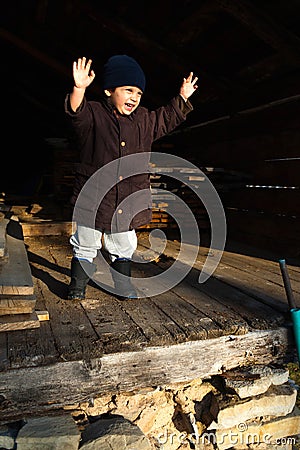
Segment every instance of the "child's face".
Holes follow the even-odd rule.
[[[132,86],[121,86],[123,87],[118,87],[113,90],[105,90],[106,95],[110,96],[113,103],[119,113],[125,115],[130,115],[138,106],[140,102],[143,92],[139,88]]]

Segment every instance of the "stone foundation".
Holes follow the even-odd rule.
[[[221,450],[231,449],[236,450],[250,449],[261,450],[290,450],[296,446],[300,432],[300,412],[296,405],[298,387],[290,380],[288,370],[282,367],[260,366],[252,366],[229,371],[206,379],[195,379],[189,382],[163,386],[158,386],[136,391],[101,395],[83,403],[66,406],[63,415],[38,418],[25,418],[17,423],[2,426],[0,430],[0,447],[5,449],[32,450],[40,450],[42,444],[47,445],[47,449],[59,449],[58,442],[63,443],[63,448],[72,450],[85,449],[139,450],[143,449],[184,450],[192,449]]]

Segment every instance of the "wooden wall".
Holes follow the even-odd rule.
[[[300,257],[300,128],[299,124],[300,110],[300,100],[287,99],[280,104],[263,105],[258,110],[246,111],[213,122],[190,127],[189,129],[165,138],[155,145],[155,150],[172,153],[192,161],[200,168],[210,168],[209,176],[217,189],[224,206],[227,220],[229,238],[276,252],[279,257]]]

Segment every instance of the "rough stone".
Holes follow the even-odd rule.
[[[80,405],[82,414],[83,413],[88,417],[95,417],[107,413],[122,416],[131,422],[136,424],[147,437],[155,443],[157,440],[157,436],[161,433],[166,433],[170,435],[176,435],[183,431],[190,432],[191,428],[190,415],[197,416],[197,407],[199,403],[214,387],[208,382],[203,382],[203,379],[198,378],[187,382],[175,383],[162,387],[142,389],[136,392],[119,393],[115,395],[104,395],[94,399],[93,404],[83,403]],[[205,427],[200,423],[196,416],[196,425],[200,434]],[[168,450],[169,442],[164,445],[164,450]],[[174,444],[169,447],[174,450]]]
[[[243,427],[239,426],[225,429],[216,430],[216,443],[219,450],[225,450],[232,447],[239,446],[247,446],[249,449],[249,445],[254,446],[255,444],[274,445],[278,446],[282,445],[284,446],[292,441],[288,441],[284,438],[295,436],[300,433],[300,411],[296,406],[293,411],[284,417],[275,418],[265,422],[260,421],[248,423],[243,423]]]
[[[72,415],[63,415],[61,416],[48,416],[26,419],[26,423],[20,430],[16,439],[18,450],[78,450],[80,438],[80,433],[77,426],[71,416]]]
[[[100,419],[86,427],[82,434],[82,439],[80,449],[85,450],[108,450],[106,449],[115,450],[151,450],[151,446],[149,441],[139,428],[139,427],[133,424],[129,421],[120,416],[115,416],[115,417],[104,419]]]
[[[297,390],[288,383],[280,386],[271,386],[268,391],[264,394],[241,401],[237,402],[236,401],[222,408],[221,406],[217,418],[217,422],[212,422],[208,428],[209,429],[222,429],[232,427],[258,417],[269,416],[276,416],[274,417],[284,416],[292,412],[296,402]]]
[[[288,379],[289,373],[285,368],[280,369],[267,366],[255,366],[246,368],[251,382],[246,384],[244,392],[255,394],[242,398],[235,394],[227,397],[225,403],[223,399],[224,379],[212,380],[195,379],[190,381],[155,387],[151,387],[141,390],[111,394],[107,394],[98,397],[89,402],[80,404],[77,413],[84,414],[86,419],[91,418],[97,419],[100,415],[107,414],[119,415],[136,425],[147,438],[154,448],[163,443],[163,450],[181,450],[190,449],[189,441],[206,432],[213,434],[221,423],[224,430],[234,432],[237,424],[245,421],[249,424],[256,423],[257,416],[265,422],[270,420],[272,416],[283,417],[291,412],[295,404],[296,394],[296,388]],[[236,371],[232,371],[224,381],[228,382],[237,381],[237,377],[241,377],[241,371],[239,367]],[[278,447],[272,450],[289,450],[291,449]],[[211,443],[205,441],[205,449],[207,450]],[[195,449],[205,450],[195,443]],[[210,427],[206,428],[211,424],[216,428]],[[241,392],[245,387],[241,385]],[[264,379],[263,383],[259,382]],[[268,390],[264,391],[268,386]]]
[[[237,393],[240,398],[245,398],[259,395],[267,391],[271,385],[279,385],[283,384],[287,382],[289,378],[289,373],[288,369],[280,368],[275,368],[268,366],[252,366],[247,369],[247,374],[252,375],[256,375],[260,377],[256,379],[247,379],[247,377],[243,380],[236,380],[228,378],[226,380],[226,386],[232,389]]]
[[[0,426],[0,448],[6,449],[7,450],[14,449],[15,447],[15,440],[17,436],[20,425],[17,421],[16,423],[3,425]]]

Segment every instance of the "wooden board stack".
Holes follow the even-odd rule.
[[[0,208],[0,331],[18,330],[39,327],[40,323],[38,315],[35,309],[36,300],[31,272],[26,250],[23,238],[22,229],[17,217],[11,214],[8,207],[1,203]]]
[[[196,168],[157,166],[154,164],[150,164],[151,176],[150,174],[152,205],[152,220],[150,224],[144,228],[178,228],[178,221],[185,224],[185,226],[193,226],[193,222],[188,222],[189,218],[186,214],[186,211],[180,208],[180,199],[191,211],[195,220],[200,228],[205,229],[209,229],[209,221],[206,210],[197,194],[197,190],[201,191],[201,185],[207,181],[206,177]],[[176,217],[172,217],[171,212],[176,212]],[[191,189],[195,189],[195,192]]]

